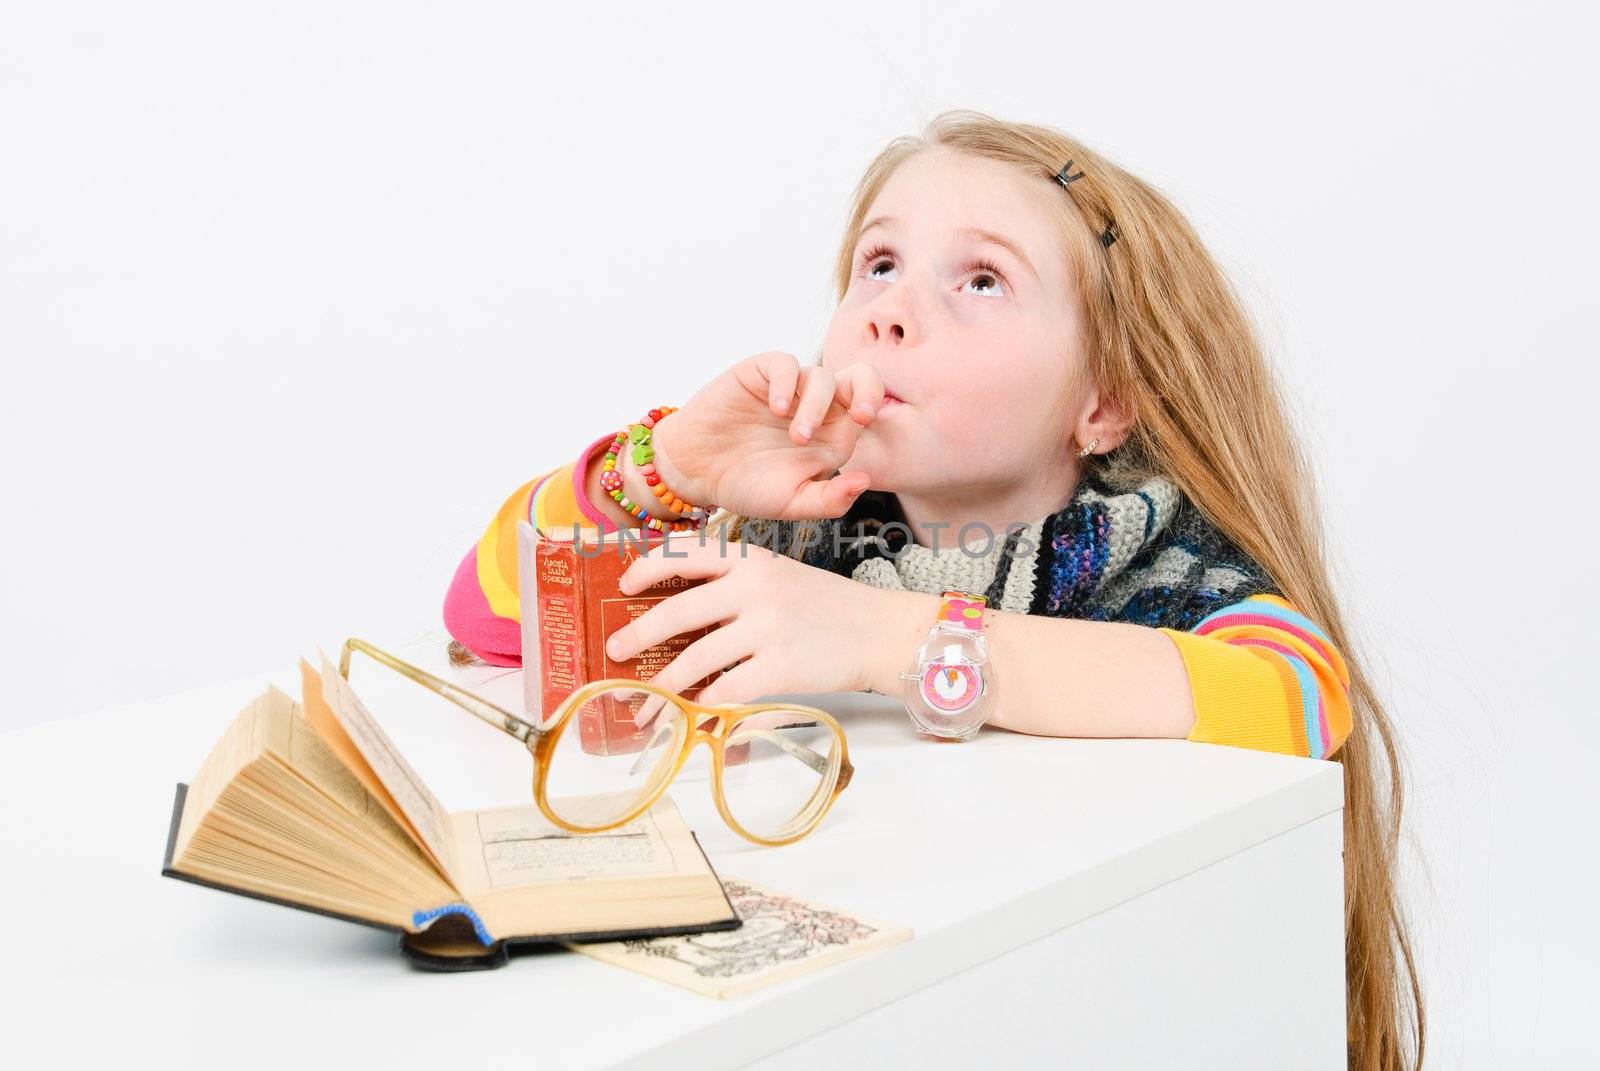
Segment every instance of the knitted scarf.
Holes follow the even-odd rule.
[[[1012,612],[1141,624],[1189,631],[1210,612],[1257,593],[1279,591],[1264,570],[1202,515],[1171,480],[1149,475],[1130,490],[1120,492],[1093,473],[1085,475],[1065,505],[1052,514],[1006,532],[995,532],[989,547],[994,572],[985,592],[990,606]],[[843,517],[819,521],[798,557],[804,562],[874,586],[940,592],[952,577],[974,574],[973,561],[961,564],[954,556],[974,557],[978,550],[957,548],[954,527],[941,531],[939,548],[931,551],[914,543],[896,497],[891,492],[863,491]],[[786,555],[798,541],[798,522],[750,519],[740,537]],[[983,576],[989,569],[977,558]]]

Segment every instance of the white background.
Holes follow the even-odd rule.
[[[288,665],[309,635],[408,636],[434,627],[454,567],[509,491],[655,403],[680,401],[735,360],[768,348],[813,355],[832,308],[828,273],[852,184],[879,147],[950,107],[1065,128],[1152,181],[1186,210],[1253,305],[1320,470],[1334,566],[1366,658],[1393,706],[1406,752],[1408,896],[1421,949],[1435,1067],[1558,1066],[1589,1052],[1597,955],[1593,854],[1595,694],[1585,661],[1594,645],[1595,174],[1593,34],[1552,4],[1488,10],[1343,4],[1310,13],[1278,5],[818,4],[572,13],[553,6],[5,3],[0,8],[0,498],[4,503],[1,729],[54,719]]]

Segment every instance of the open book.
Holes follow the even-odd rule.
[[[450,970],[500,966],[514,943],[594,941],[736,929],[741,921],[694,836],[668,797],[633,822],[604,833],[572,834],[550,823],[534,804],[449,814],[398,752],[335,666],[321,653],[322,673],[301,660],[303,704],[271,685],[238,714],[190,784],[178,786],[162,875],[398,932],[402,949],[416,966]]]

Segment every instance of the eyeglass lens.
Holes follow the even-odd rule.
[[[690,727],[683,709],[646,691],[619,686],[597,694],[575,710],[556,740],[546,776],[546,803],[554,814],[578,828],[600,827],[616,822],[646,799],[669,777]],[[826,804],[837,781],[842,758],[839,738],[832,726],[806,711],[774,710],[753,715],[735,724],[724,743],[722,792],[731,816],[748,834],[767,839],[783,839],[805,828]],[[635,724],[641,708],[648,714],[643,725]]]

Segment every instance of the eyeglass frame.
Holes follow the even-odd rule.
[[[351,637],[342,645],[338,673],[348,683],[351,654],[357,650],[445,698],[526,746],[534,762],[533,800],[543,815],[560,828],[579,834],[604,832],[624,825],[650,810],[682,770],[695,746],[703,740],[712,750],[713,798],[722,819],[738,834],[756,844],[775,847],[796,842],[814,831],[851,781],[854,767],[849,761],[847,739],[840,723],[830,713],[815,707],[790,703],[703,705],[647,681],[624,678],[607,678],[590,682],[569,694],[544,726],[537,725],[473,693],[382,650],[364,640]],[[546,789],[550,762],[557,743],[577,710],[597,695],[616,688],[649,693],[681,709],[688,727],[671,768],[633,809],[617,820],[599,826],[579,826],[557,815],[548,804]],[[839,744],[838,772],[828,797],[800,831],[782,838],[766,838],[748,831],[733,817],[723,791],[724,746],[733,729],[748,717],[780,710],[813,716],[830,727]],[[771,742],[793,755],[797,744],[774,735]],[[708,731],[703,722],[708,716],[716,722]],[[815,768],[814,761],[802,759]]]

